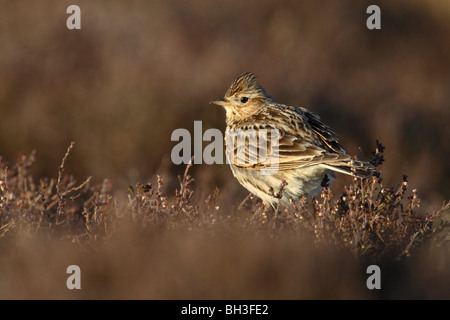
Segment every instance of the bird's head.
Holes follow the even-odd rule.
[[[265,104],[273,100],[266,92],[264,88],[259,84],[257,83],[256,78],[252,73],[246,72],[235,79],[227,90],[223,99],[210,102],[211,104],[215,104],[224,107],[226,111],[226,118],[227,123],[241,120],[249,116],[257,111]]]

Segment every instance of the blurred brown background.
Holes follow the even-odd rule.
[[[203,128],[225,128],[224,111],[207,103],[221,97],[233,79],[244,71],[253,71],[268,92],[282,103],[307,107],[316,112],[338,133],[342,144],[350,154],[360,154],[359,146],[368,158],[377,138],[386,146],[385,163],[382,167],[386,183],[395,186],[403,173],[408,174],[411,187],[418,189],[424,206],[436,210],[444,199],[450,198],[449,138],[450,92],[450,1],[375,1],[381,8],[381,30],[368,30],[366,8],[373,2],[365,1],[98,1],[0,1],[0,155],[13,162],[21,152],[38,151],[35,176],[56,176],[58,166],[71,140],[77,143],[66,169],[81,179],[92,174],[98,183],[104,178],[111,178],[119,191],[124,185],[149,180],[157,171],[169,177],[184,170],[184,166],[173,166],[170,160],[170,151],[176,143],[170,141],[172,130],[183,127],[193,132],[193,120],[203,120]],[[232,177],[230,170],[224,165],[196,165],[192,173],[207,194],[217,185],[224,193],[241,200],[247,193]],[[81,7],[81,30],[68,30],[66,9],[71,3]],[[334,188],[349,181],[341,176]]]

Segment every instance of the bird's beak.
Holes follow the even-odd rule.
[[[212,101],[208,104],[213,104],[225,107],[226,103],[226,101],[222,98],[223,99],[214,100],[216,101]]]

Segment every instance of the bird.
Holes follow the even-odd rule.
[[[317,195],[321,190],[335,179],[335,172],[363,178],[370,176],[374,171],[374,166],[369,162],[358,160],[348,155],[340,144],[335,134],[320,118],[317,114],[303,107],[295,107],[279,103],[258,83],[255,74],[246,71],[233,81],[223,97],[209,103],[224,107],[226,114],[225,147],[227,161],[230,165],[233,175],[243,187],[262,200],[265,205],[275,208],[279,203],[286,205],[304,195],[309,196]]]

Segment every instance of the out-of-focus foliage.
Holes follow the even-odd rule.
[[[34,154],[22,156],[19,162],[10,167],[0,164],[0,298],[151,298],[155,299],[202,298],[290,299],[309,298],[448,298],[448,260],[450,256],[449,224],[442,219],[443,212],[449,209],[450,203],[425,216],[418,215],[416,209],[420,201],[415,190],[409,193],[406,177],[397,189],[385,187],[380,174],[363,180],[356,177],[337,200],[328,188],[324,188],[318,199],[301,199],[286,207],[266,208],[250,196],[232,211],[220,206],[220,189],[215,189],[207,197],[195,200],[192,185],[194,179],[187,173],[191,166],[187,166],[183,176],[178,176],[179,184],[174,196],[163,192],[164,178],[157,175],[157,184],[146,183],[129,186],[127,202],[122,202],[110,194],[110,184],[106,179],[102,185],[90,186],[90,177],[79,185],[72,176],[65,174],[65,164],[74,144],[68,148],[59,168],[57,178],[35,180],[29,173],[34,161]],[[60,277],[65,263],[81,265],[83,269],[83,291],[78,295],[69,293],[62,285],[65,281]],[[366,289],[363,268],[374,263],[383,269],[383,290],[372,294]],[[382,159],[377,151],[373,156]],[[283,193],[282,187],[276,194]]]

